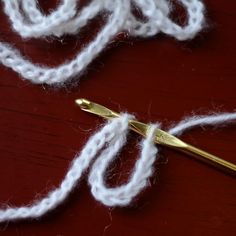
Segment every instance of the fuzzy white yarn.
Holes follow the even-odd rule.
[[[110,163],[115,160],[117,154],[126,142],[126,138],[128,131],[128,122],[131,116],[127,114],[123,114],[120,118],[115,119],[109,122],[100,130],[91,137],[83,149],[80,155],[75,158],[65,177],[60,186],[51,192],[44,198],[33,203],[33,204],[21,207],[14,207],[0,210],[0,222],[10,221],[31,218],[38,218],[55,208],[64,201],[71,192],[78,182],[81,176],[88,168],[92,160],[98,155],[97,159],[92,166],[89,176],[89,183],[93,196],[99,201],[108,206],[124,206],[130,204],[134,197],[146,187],[149,179],[153,172],[153,163],[155,162],[157,154],[157,148],[153,141],[153,139],[157,125],[152,125],[147,138],[142,142],[141,149],[141,155],[136,164],[130,178],[127,183],[117,187],[111,188],[107,187],[104,179],[105,173],[109,167]],[[236,120],[236,113],[224,113],[222,114],[218,114],[206,116],[192,117],[184,120],[170,129],[169,132],[174,135],[179,135],[187,130],[195,127],[208,125],[215,126],[221,124],[225,124]]]
[[[66,34],[76,34],[99,14],[106,13],[107,19],[105,25],[91,42],[70,61],[56,67],[51,68],[33,63],[26,59],[15,49],[6,43],[0,42],[0,59],[1,63],[17,72],[26,79],[34,83],[45,83],[49,84],[62,83],[74,76],[81,73],[96,56],[102,51],[115,35],[122,31],[127,31],[131,36],[146,37],[155,36],[159,31],[174,37],[179,40],[184,40],[193,38],[202,28],[204,23],[204,4],[199,0],[178,0],[185,7],[188,17],[186,25],[182,26],[178,25],[171,20],[169,16],[171,6],[168,0],[92,0],[78,11],[77,8],[78,0],[62,0],[58,7],[48,15],[43,14],[40,9],[36,0],[2,0],[5,12],[9,18],[13,28],[18,34],[24,38],[37,38],[49,36],[55,36],[60,37]],[[137,19],[133,13],[132,6],[137,7],[146,19],[142,20]]]

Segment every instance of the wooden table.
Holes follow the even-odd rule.
[[[90,65],[87,71],[74,86],[67,84],[62,88],[34,85],[21,79],[17,74],[1,65],[0,70],[0,148],[1,152],[0,167],[0,198],[1,206],[18,206],[29,203],[44,196],[51,190],[59,185],[76,153],[80,152],[90,135],[102,124],[103,120],[83,112],[73,103],[76,98],[85,97],[119,111],[127,111],[135,114],[137,118],[146,122],[162,122],[162,127],[165,128],[187,115],[214,112],[233,111],[236,106],[236,79],[235,60],[236,50],[235,1],[206,0],[207,12],[207,27],[197,38],[190,42],[180,42],[163,35],[147,40],[132,40],[122,36],[94,62]],[[42,219],[0,224],[0,235],[48,235],[52,236],[89,235],[135,236],[166,235],[236,235],[236,197],[235,178],[214,169],[183,154],[163,148],[161,152],[162,158],[155,166],[155,173],[148,188],[129,208],[108,208],[95,201],[87,184],[87,173],[65,203]],[[58,65],[68,58],[72,58],[80,49],[86,37],[68,37],[56,40],[23,40],[11,30],[9,23],[1,10],[0,18],[1,40],[13,44],[25,55],[35,62],[50,65]],[[236,127],[232,126],[221,129],[197,129],[182,136],[182,139],[226,159],[236,163]],[[138,143],[141,138],[132,133],[128,147],[124,150],[108,174],[108,183],[113,186],[123,183],[128,178],[138,154]],[[40,1],[46,10],[57,1]]]

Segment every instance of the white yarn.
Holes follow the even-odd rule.
[[[147,186],[147,182],[153,171],[153,164],[155,161],[157,152],[157,148],[153,141],[153,139],[157,125],[152,125],[147,138],[142,142],[141,149],[141,155],[136,164],[130,178],[126,184],[113,188],[107,187],[104,180],[105,172],[108,168],[111,162],[115,160],[117,154],[126,142],[126,138],[128,131],[128,123],[131,116],[127,114],[124,114],[120,117],[108,122],[104,127],[91,137],[83,149],[80,155],[75,158],[65,177],[60,186],[51,192],[44,198],[37,201],[30,205],[21,207],[14,207],[0,210],[0,222],[18,220],[28,218],[37,218],[42,216],[62,203],[71,192],[79,180],[84,171],[87,170],[92,160],[98,155],[98,157],[91,169],[89,176],[89,184],[91,187],[91,192],[97,200],[108,206],[122,206],[130,204],[133,199],[139,193]],[[218,114],[206,116],[195,116],[184,120],[169,130],[169,133],[176,135],[182,134],[185,131],[198,126],[211,125],[215,126],[221,124],[225,124],[236,120],[236,113],[224,113],[222,114]]]
[[[2,0],[5,12],[8,16],[14,30],[24,38],[37,38],[49,36],[55,36],[60,37],[66,34],[78,34],[80,30],[88,24],[90,20],[102,13],[106,13],[107,19],[105,25],[91,42],[70,61],[56,67],[51,68],[33,63],[26,59],[16,50],[6,43],[0,42],[0,59],[1,63],[17,72],[26,79],[34,83],[45,83],[49,84],[62,83],[74,76],[82,72],[88,65],[106,46],[116,34],[122,31],[127,31],[131,36],[146,37],[155,36],[159,31],[174,37],[179,40],[184,40],[193,38],[202,28],[204,23],[204,8],[203,3],[199,0],[178,0],[185,8],[188,16],[188,20],[185,26],[178,25],[171,20],[169,16],[171,6],[168,0],[91,0],[89,4],[81,8],[79,12],[77,9],[78,0],[63,0],[56,9],[48,15],[43,14],[40,9],[36,0]],[[137,19],[133,14],[131,4],[139,9],[146,19],[142,20]]]
[[[110,164],[114,159],[121,148],[126,142],[126,139],[125,139],[117,144],[111,142],[111,148],[105,150],[100,157],[96,160],[90,173],[89,180],[89,184],[91,185],[91,189],[92,193],[96,199],[100,201],[104,204],[108,206],[119,206],[128,205],[132,200],[147,184],[147,179],[151,176],[152,172],[152,166],[156,159],[157,149],[154,144],[153,140],[155,133],[156,126],[154,124],[151,129],[147,138],[143,141],[142,146],[141,156],[136,163],[133,173],[128,183],[124,185],[114,188],[107,188],[104,182],[104,178],[105,172]]]

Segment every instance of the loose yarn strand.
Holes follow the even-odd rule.
[[[232,113],[212,114],[213,115],[203,116],[195,116],[189,117],[183,120],[176,125],[167,131],[171,134],[174,135],[180,135],[190,129],[192,129],[199,126],[215,126],[224,124],[228,124],[236,120],[236,113],[234,112]]]
[[[110,164],[114,161],[122,147],[126,144],[128,131],[129,120],[133,117],[127,114],[123,114],[120,118],[116,118],[109,122],[89,139],[82,151],[80,155],[76,156],[64,179],[59,186],[45,197],[27,206],[17,207],[10,207],[0,210],[0,222],[12,221],[29,218],[38,218],[55,208],[63,202],[72,191],[80,179],[82,174],[87,170],[92,160],[97,156],[96,160],[92,166],[88,180],[93,196],[102,203],[107,206],[124,206],[130,204],[133,200],[147,185],[149,179],[153,172],[153,165],[157,157],[158,150],[154,142],[156,128],[161,125],[152,125],[147,138],[142,141],[141,148],[141,153],[140,157],[136,162],[135,166],[127,183],[117,187],[111,188],[107,187],[105,181],[105,174]],[[170,129],[169,132],[174,135],[179,135],[192,128],[199,126],[214,126],[228,123],[236,121],[236,113],[229,113],[217,114],[206,116],[195,116],[185,119]]]
[[[85,27],[88,23],[98,15],[105,12],[108,16],[103,27],[93,40],[70,61],[52,68],[35,64],[25,58],[15,49],[7,43],[0,42],[0,62],[6,66],[12,69],[26,79],[38,84],[44,83],[49,84],[54,84],[63,83],[76,75],[80,75],[84,70],[119,32],[126,31],[132,36],[137,37],[149,37],[155,35],[160,32],[167,34],[179,40],[185,40],[193,38],[203,27],[204,23],[204,4],[199,0],[178,0],[186,9],[188,19],[186,25],[182,26],[178,25],[171,20],[169,16],[171,6],[168,0],[91,0],[87,5],[77,10],[77,5],[81,3],[76,0],[65,0],[61,1],[57,8],[48,15],[42,13],[36,0],[2,0],[4,7],[4,13],[8,16],[13,29],[23,38],[43,38],[49,36],[55,36],[60,37],[66,34],[78,34],[81,28]],[[131,5],[135,6],[146,18],[146,20],[139,20],[133,13]]]

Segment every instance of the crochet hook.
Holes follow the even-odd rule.
[[[221,167],[232,172],[236,173],[236,165],[218,157],[193,146],[184,142],[178,138],[160,129],[157,129],[156,134],[155,142],[158,144],[167,146],[182,151],[182,152],[190,154],[198,159],[213,165],[216,166]],[[119,117],[119,113],[113,111],[99,104],[90,101],[86,99],[78,99],[74,102],[81,108],[81,110],[97,115],[106,119],[111,119]],[[129,122],[130,129],[143,136],[146,137],[149,129],[149,125],[138,121],[133,119],[132,118]]]

